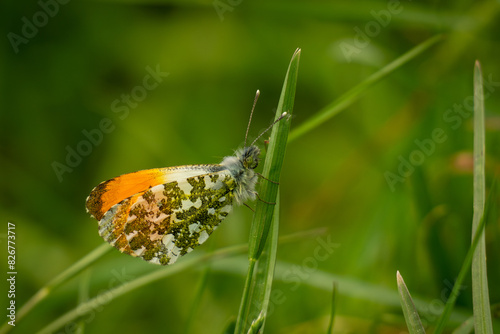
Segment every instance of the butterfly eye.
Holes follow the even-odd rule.
[[[245,168],[251,169],[255,169],[258,165],[258,159],[256,159],[252,156],[246,156],[243,163]]]

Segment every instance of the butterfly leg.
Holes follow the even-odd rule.
[[[269,202],[264,200],[260,198],[259,194],[256,192],[255,193],[258,199],[259,200],[264,203],[271,205],[275,205],[277,203],[275,202]]]
[[[259,177],[268,181],[272,183],[280,185],[279,184],[279,182],[276,182],[269,179],[265,177],[261,174],[257,172],[255,172]]]
[[[243,203],[243,205],[244,205],[249,208],[249,209],[255,213],[255,210],[246,203]]]

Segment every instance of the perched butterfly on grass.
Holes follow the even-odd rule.
[[[245,146],[235,152],[235,156],[225,157],[220,164],[188,165],[165,168],[150,169],[122,175],[102,183],[93,189],[86,201],[87,210],[99,223],[99,234],[109,243],[120,251],[156,264],[166,265],[174,263],[179,257],[191,251],[197,246],[205,242],[231,210],[234,203],[241,204],[248,200],[254,200],[257,194],[255,188],[259,174],[254,171],[259,162],[260,150],[254,143],[277,122],[287,115],[284,113],[248,146],[246,146],[248,131],[259,92],[257,91],[245,137]]]

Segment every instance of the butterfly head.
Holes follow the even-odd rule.
[[[257,174],[253,171],[258,165],[259,162],[260,150],[257,146],[252,145],[236,151],[235,156],[225,157],[222,162],[221,165],[228,170],[235,181],[237,186],[234,190],[234,197],[237,203],[240,204],[246,201],[255,199],[255,186],[257,182]]]
[[[238,157],[242,162],[244,168],[247,169],[254,169],[258,166],[260,159],[260,150],[257,146],[253,145],[252,146],[246,147],[240,152],[239,153]]]
[[[230,171],[232,175],[237,181],[241,178],[245,178],[247,176],[253,176],[254,172],[253,170],[257,167],[260,160],[260,149],[256,146],[252,145],[236,151],[234,156],[225,157],[221,164]]]

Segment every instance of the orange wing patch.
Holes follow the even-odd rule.
[[[107,181],[103,182],[93,189],[86,201],[86,207],[88,212],[97,220],[101,220],[104,215],[112,206],[133,195],[144,191],[156,185],[167,183],[170,168],[160,168],[156,169],[150,169],[122,175]]]

